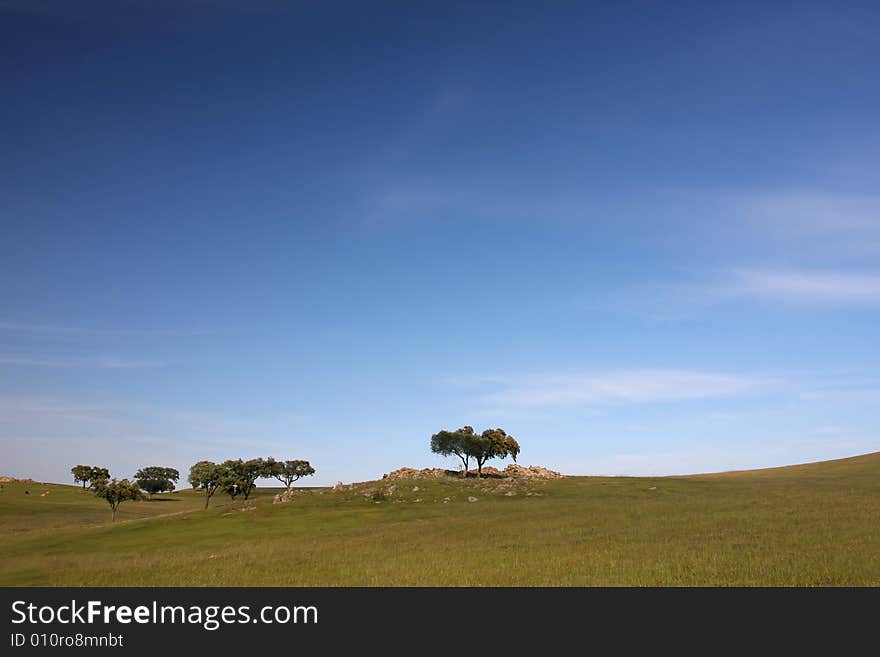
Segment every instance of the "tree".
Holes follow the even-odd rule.
[[[135,479],[138,483],[141,489],[145,491],[152,497],[153,494],[175,490],[175,484],[179,479],[179,471],[173,468],[154,466],[150,466],[140,469],[135,475]]]
[[[470,455],[474,457],[478,467],[477,478],[481,477],[483,464],[494,457],[502,459],[510,455],[515,463],[520,448],[518,442],[501,428],[484,430],[479,436],[475,436],[466,446]]]
[[[113,480],[99,479],[94,488],[95,495],[107,501],[111,507],[112,515],[112,521],[115,521],[118,507],[122,502],[129,500],[140,500],[143,496],[140,491],[138,483],[127,479],[118,480],[114,478]]]
[[[281,483],[289,490],[294,482],[305,476],[310,476],[314,474],[315,470],[307,460],[300,460],[275,461],[272,457],[266,458],[266,474],[276,479]]]
[[[261,458],[246,460],[238,459],[225,461],[222,465],[224,472],[222,487],[224,492],[228,493],[233,500],[240,493],[244,495],[246,501],[255,486],[255,480],[261,477],[269,476],[267,461]]]
[[[225,480],[226,472],[225,468],[211,461],[201,461],[191,466],[188,480],[194,489],[201,489],[205,491],[205,508],[207,509],[211,498],[219,487],[221,488]]]
[[[464,468],[461,476],[466,477],[469,469],[469,460],[473,453],[472,442],[476,437],[474,430],[471,426],[466,426],[456,431],[451,431],[442,430],[431,437],[431,451],[442,456],[449,456],[454,455],[461,459]]]
[[[75,483],[82,482],[84,489],[89,482],[89,488],[92,488],[100,481],[109,479],[109,472],[107,468],[84,465],[77,465],[71,469]]]
[[[93,488],[102,482],[107,482],[110,478],[109,470],[106,468],[93,466],[91,470],[90,479],[90,488]]]
[[[71,470],[75,483],[82,482],[83,489],[85,489],[86,484],[91,480],[92,466],[82,465],[76,465]]]

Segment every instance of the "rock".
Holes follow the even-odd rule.
[[[282,493],[275,495],[273,499],[273,504],[285,503],[292,500],[296,494],[295,489],[286,490]]]
[[[516,464],[512,464],[505,467],[504,474],[510,477],[530,479],[552,479],[561,478],[564,476],[558,472],[547,469],[540,466],[529,466],[528,468]]]
[[[333,492],[334,491],[338,491],[343,490],[345,489],[345,485],[342,481],[337,481],[332,487]]]
[[[505,496],[515,496],[518,494],[514,491],[509,491],[505,493]]]
[[[469,496],[467,499],[469,503],[472,503],[478,501],[478,498],[473,496]]]
[[[416,503],[420,503],[422,501],[421,498],[418,498],[413,501]]]
[[[402,479],[416,479],[437,478],[447,476],[448,470],[438,468],[417,470],[413,468],[403,467],[383,475],[383,479],[393,480]]]
[[[397,488],[397,486],[396,485],[392,485],[387,488],[387,493],[388,495],[392,495],[396,492]]]
[[[412,488],[412,492],[416,492],[420,490],[420,488],[419,486],[415,486]]]

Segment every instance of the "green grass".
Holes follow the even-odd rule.
[[[201,499],[187,492],[167,496],[178,502],[126,503],[119,508],[122,521],[110,525],[106,504],[70,487],[54,486],[49,497],[26,499],[8,483],[0,497],[0,585],[141,586],[212,585],[328,586],[445,585],[656,586],[703,585],[880,586],[880,459],[879,453],[849,459],[767,470],[686,477],[646,478],[575,477],[508,487],[497,480],[398,480],[396,492],[378,504],[363,493],[387,488],[390,482],[369,482],[344,491],[306,491],[287,504],[272,505],[272,489],[263,489],[250,501],[231,504],[218,497],[210,510],[198,510]]]

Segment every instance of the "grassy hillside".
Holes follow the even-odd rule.
[[[75,486],[52,484],[15,482],[3,483],[0,492],[0,535],[15,534],[36,530],[51,530],[69,527],[84,527],[104,525],[111,520],[110,508],[106,501],[97,498],[90,490]],[[204,499],[188,490],[170,494],[156,495],[151,501],[139,503],[126,502],[120,505],[117,522],[203,508]]]
[[[173,495],[174,502],[125,504],[120,508],[125,522],[95,524],[110,517],[106,504],[70,487],[53,487],[51,496],[26,499],[9,484],[0,496],[0,583],[7,585],[276,585],[284,586],[419,585],[880,585],[880,453],[848,459],[786,468],[686,477],[648,478],[576,477],[511,485],[503,481],[409,480],[360,484],[343,491],[304,491],[287,504],[272,505],[272,491],[264,488],[252,502],[221,503],[203,512],[191,492]],[[158,508],[185,512],[152,517]],[[385,501],[374,501],[372,492],[385,491]]]

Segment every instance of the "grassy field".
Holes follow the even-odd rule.
[[[707,585],[785,586],[880,585],[880,453],[842,460],[767,470],[684,477],[646,478],[577,477],[512,485],[499,480],[409,480],[358,484],[343,491],[315,490],[299,492],[290,503],[272,505],[273,489],[263,489],[247,503],[217,496],[208,511],[201,510],[202,498],[187,491],[161,497],[163,501],[126,503],[120,507],[120,521],[110,525],[108,505],[75,487],[55,485],[5,484],[0,500],[0,585],[144,586],[209,585],[325,586],[444,585],[654,586]],[[373,501],[371,491],[387,491],[392,482],[397,488],[383,501]]]

